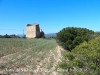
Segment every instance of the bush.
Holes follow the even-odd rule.
[[[94,33],[94,31],[84,28],[68,27],[61,30],[61,31],[57,33],[56,39],[59,44],[60,45],[65,49],[69,51],[70,51],[78,45],[84,41],[88,41],[92,38],[91,37]]]
[[[59,68],[63,69],[63,67],[65,68],[66,66],[66,69],[69,67],[77,69],[77,71],[72,71],[74,72],[69,73],[69,75],[100,75],[100,36],[98,36],[98,37],[87,42],[86,41],[82,43],[73,49],[72,52],[66,52],[63,56],[64,60],[63,58],[60,64],[57,65],[60,65]],[[64,66],[62,66],[63,64]]]

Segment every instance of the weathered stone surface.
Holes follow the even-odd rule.
[[[42,29],[40,29],[39,24],[27,24],[26,27],[26,38],[37,38],[44,37],[44,33],[43,35],[44,31],[43,33]],[[41,34],[42,32],[42,36]]]

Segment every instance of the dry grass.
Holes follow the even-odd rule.
[[[0,73],[4,74],[2,73],[13,75],[59,75],[55,70],[55,65],[59,62],[61,57],[61,53],[63,52],[63,49],[59,46],[58,45],[54,39],[49,40],[45,39],[39,39],[41,40],[37,39],[6,39],[0,38]]]

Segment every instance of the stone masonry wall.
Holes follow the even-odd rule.
[[[32,24],[27,24],[26,27],[26,38],[34,38],[38,37],[36,38],[40,37],[40,29],[39,24],[35,24],[31,25]]]

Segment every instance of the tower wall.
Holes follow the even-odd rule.
[[[33,25],[27,24],[26,29],[26,38],[35,38],[38,37],[36,38],[40,37],[40,31],[39,24],[35,25]]]

